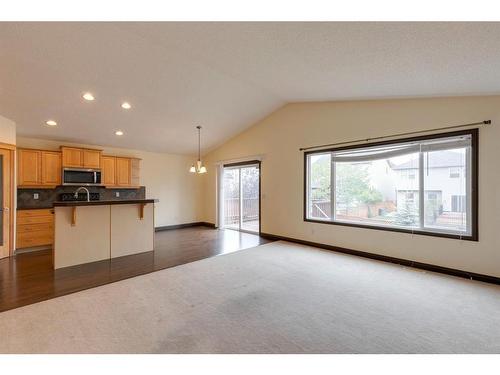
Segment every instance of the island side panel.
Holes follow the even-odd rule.
[[[110,205],[103,205],[101,206],[80,206],[76,207],[75,226],[72,225],[73,207],[54,207],[55,225],[54,252],[54,269],[102,260],[110,258]]]
[[[140,204],[111,205],[111,258],[151,251],[154,249],[154,203],[149,203],[144,205],[143,218],[139,218],[141,213]]]

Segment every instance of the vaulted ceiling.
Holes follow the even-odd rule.
[[[204,149],[208,150],[222,143],[288,102],[456,95],[499,94],[500,90],[500,23],[198,23],[0,23],[0,114],[17,122],[19,136],[25,136],[183,154],[195,153],[197,145],[195,125],[202,125]],[[93,92],[96,101],[85,102],[80,96],[87,91]],[[120,108],[121,101],[129,101],[133,108],[127,111]],[[58,126],[49,128],[44,122],[49,119],[57,120]],[[126,132],[120,138],[113,133],[118,128]]]

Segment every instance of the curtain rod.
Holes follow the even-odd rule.
[[[342,145],[361,142],[367,142],[402,136],[412,135],[426,133],[436,131],[451,129],[473,126],[483,125],[487,125],[491,124],[491,120],[484,120],[484,121],[473,123],[444,127],[426,130],[417,131],[401,133],[391,135],[375,137],[355,140],[314,146],[300,148],[299,151],[303,151],[322,148]]]

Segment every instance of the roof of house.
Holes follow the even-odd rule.
[[[461,167],[465,166],[465,162],[463,156],[463,154],[452,151],[443,151],[433,154],[428,159],[428,166],[431,168]],[[397,165],[389,161],[390,167],[394,170],[414,169],[418,169],[418,164],[415,159]]]

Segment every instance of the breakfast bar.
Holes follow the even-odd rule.
[[[55,269],[145,252],[153,251],[154,243],[154,203],[158,201],[154,199],[131,199],[129,200],[113,200],[54,202],[54,265]]]

